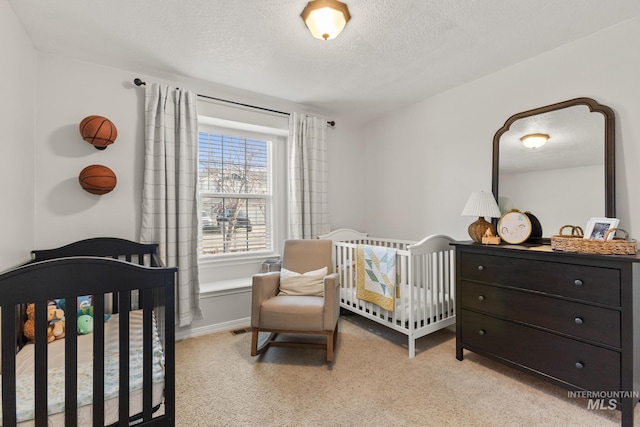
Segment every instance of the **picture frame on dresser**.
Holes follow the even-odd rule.
[[[608,230],[617,228],[619,223],[619,219],[615,218],[604,218],[592,217],[589,221],[585,229],[584,239],[588,239],[599,240],[604,240]],[[613,240],[615,233],[611,233],[607,236],[607,240]]]
[[[532,224],[528,216],[524,213],[516,209],[512,209],[502,215],[498,222],[497,229],[499,235],[505,243],[514,244],[519,244],[528,240],[532,231]]]

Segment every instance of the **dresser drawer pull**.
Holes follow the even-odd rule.
[[[478,298],[479,301],[484,301],[485,299],[486,298],[482,295],[479,295]]]
[[[486,331],[482,329],[481,328],[478,332],[481,336],[486,334]]]
[[[584,323],[584,320],[580,317],[576,317],[574,320],[577,325],[580,325]]]
[[[484,270],[484,266],[482,265],[478,265],[477,269],[479,270],[477,271],[482,271]]]
[[[577,369],[581,369],[584,368],[584,364],[581,362],[577,362],[576,361],[575,366]]]
[[[579,279],[577,279],[574,282],[574,284],[575,286],[579,286],[583,285],[583,281]]]

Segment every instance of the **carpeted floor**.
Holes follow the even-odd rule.
[[[587,409],[587,399],[568,398],[566,391],[467,351],[463,362],[455,359],[455,334],[446,329],[417,340],[417,357],[408,359],[406,336],[355,315],[347,315],[340,318],[340,331],[334,364],[325,363],[325,352],[318,350],[271,348],[264,355],[252,358],[250,354],[250,333],[235,335],[230,332],[223,332],[178,342],[176,347],[177,367],[176,372],[177,426],[362,426],[615,426],[620,424],[620,411]],[[640,408],[638,404],[635,414],[636,423],[640,421]]]

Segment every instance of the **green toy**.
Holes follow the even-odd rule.
[[[94,318],[90,315],[80,315],[77,319],[77,326],[78,334],[82,335],[89,334],[93,332],[93,324]]]

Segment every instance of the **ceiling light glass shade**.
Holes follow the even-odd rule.
[[[346,4],[336,0],[315,0],[309,2],[301,14],[301,16],[312,35],[316,38],[323,40],[328,40],[333,39],[339,35],[351,17]]]
[[[538,148],[544,145],[550,137],[550,136],[546,134],[537,133],[533,134],[526,135],[520,138],[521,141],[525,147],[533,149]]]
[[[471,194],[465,206],[464,207],[461,215],[464,216],[484,217],[499,218],[501,215],[501,211],[492,193],[480,191]]]

